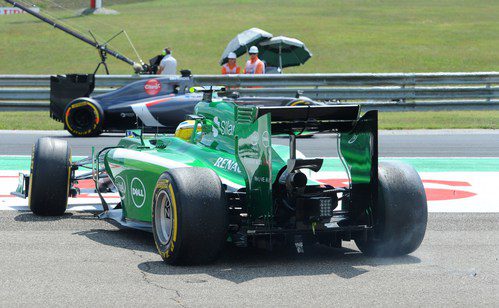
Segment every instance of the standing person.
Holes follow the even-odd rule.
[[[248,60],[246,64],[244,73],[247,74],[265,74],[265,64],[258,58],[258,54],[259,50],[256,46],[252,46],[249,50],[250,59]]]
[[[230,52],[228,56],[228,63],[224,64],[222,67],[221,73],[224,75],[227,74],[240,74],[241,70],[241,67],[237,65],[236,60],[236,55],[234,52]]]
[[[166,48],[162,51],[164,56],[160,63],[157,73],[157,74],[170,75],[176,75],[177,63],[176,59],[171,55],[171,50],[170,48]]]

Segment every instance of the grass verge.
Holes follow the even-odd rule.
[[[388,130],[405,129],[499,129],[499,110],[487,111],[435,111],[415,112],[381,112],[379,118],[379,128]],[[48,112],[0,112],[0,129],[5,130],[59,130],[63,129],[63,124],[53,120],[48,116]]]
[[[7,111],[3,112],[0,112],[0,129],[3,130],[63,130],[63,124],[55,121],[50,118],[48,111]]]
[[[419,0],[405,1],[393,0],[377,1],[355,0],[188,0],[180,1],[166,0],[144,1],[122,0],[104,1],[106,7],[119,11],[120,15],[76,16],[76,8],[88,6],[89,0],[30,0],[48,9],[48,13],[62,19],[63,23],[88,36],[88,29],[105,41],[124,28],[145,60],[151,58],[167,46],[172,47],[180,69],[189,68],[196,74],[220,74],[218,61],[227,43],[239,32],[252,27],[259,27],[274,34],[295,37],[303,41],[314,55],[304,66],[286,69],[286,73],[385,72],[480,71],[499,70],[499,24],[498,20],[499,0]],[[26,14],[3,15],[0,20],[0,74],[62,74],[70,72],[92,72],[98,62],[97,52],[94,48]],[[134,59],[134,53],[123,34],[111,42],[111,47]],[[131,67],[109,56],[111,74],[132,74]],[[71,10],[64,10],[48,5],[54,1]],[[238,59],[241,65],[246,57]]]
[[[499,110],[489,110],[479,111],[463,110],[461,111],[431,111],[409,112],[381,112],[379,116],[379,125],[380,129],[394,130],[397,129],[499,129]]]

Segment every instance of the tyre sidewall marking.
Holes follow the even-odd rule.
[[[299,101],[296,101],[290,104],[290,106],[306,106],[310,105],[310,103],[302,100],[297,100]]]
[[[176,200],[173,189],[172,185],[169,182],[168,187],[170,194],[171,200],[173,207],[174,224],[173,229],[173,242],[175,242],[177,238],[177,209]],[[173,251],[173,244],[171,250]]]
[[[177,205],[175,196],[174,191],[172,185],[168,179],[163,178],[158,181],[157,187],[154,200],[157,201],[157,197],[161,191],[166,191],[170,198],[171,204],[173,211],[173,226],[172,235],[171,239],[167,245],[163,245],[157,240],[155,240],[155,244],[157,249],[159,253],[164,259],[168,259],[172,257],[174,251],[176,246],[178,223]],[[153,208],[156,209],[156,208],[153,204]],[[154,216],[153,219],[154,222]]]

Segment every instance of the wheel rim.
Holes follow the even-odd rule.
[[[84,131],[89,130],[93,128],[93,124],[95,120],[95,116],[92,110],[88,108],[77,108],[73,111],[72,111],[69,117],[70,126],[79,131]]]
[[[166,191],[162,190],[158,195],[156,204],[155,205],[155,218],[154,216],[155,224],[155,229],[159,242],[163,245],[167,245],[170,241],[172,233],[173,220],[171,199],[170,198]]]

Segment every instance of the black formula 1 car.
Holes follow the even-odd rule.
[[[64,128],[74,136],[82,137],[97,136],[106,131],[122,131],[139,128],[146,132],[173,133],[179,123],[185,119],[186,115],[194,113],[194,106],[203,99],[203,93],[189,91],[193,84],[192,80],[189,76],[175,77],[164,77],[149,79],[143,79],[129,84],[108,93],[92,96],[95,84],[95,75],[87,75],[67,74],[69,75],[51,76],[50,116],[55,120],[64,123]],[[233,95],[232,100],[239,104],[277,106],[322,105],[322,103],[316,102],[304,97],[270,97],[264,98],[258,97],[240,97]]]

